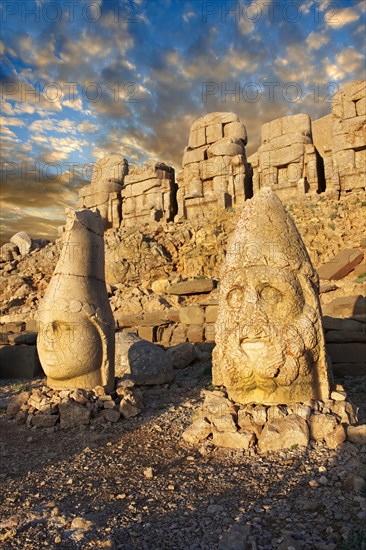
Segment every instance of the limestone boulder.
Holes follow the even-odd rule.
[[[220,447],[234,449],[241,449],[246,450],[255,445],[256,437],[252,432],[221,432],[214,429],[212,441],[215,446]]]
[[[194,422],[183,432],[182,436],[185,441],[191,444],[197,444],[205,440],[212,432],[212,428],[209,422],[203,419],[201,419]]]
[[[362,424],[364,425],[352,426],[348,426],[347,429],[347,440],[353,443],[363,444],[362,445],[366,444],[366,424]]]
[[[189,342],[185,342],[171,347],[167,350],[167,354],[171,361],[175,369],[183,369],[193,362],[197,358],[197,354],[193,345]]]
[[[274,419],[267,422],[262,431],[258,441],[259,448],[263,452],[295,448],[298,446],[307,446],[309,442],[309,429],[305,420],[297,415],[293,414],[283,418]]]
[[[208,148],[207,153],[208,158],[219,156],[229,156],[242,155],[244,152],[244,143],[240,139],[230,138],[224,138],[220,139],[214,143]]]
[[[78,403],[69,401],[65,403],[60,403],[58,406],[60,414],[60,427],[63,431],[69,429],[83,425],[89,425],[91,416],[91,411],[85,407]]]
[[[18,249],[21,256],[25,256],[26,255],[33,249],[32,240],[30,236],[24,231],[22,231],[15,234],[11,237],[10,242],[15,245]]]
[[[324,264],[317,270],[320,279],[329,280],[337,280],[341,279],[350,273],[364,258],[364,251],[357,249],[349,248],[341,251],[328,262]]]
[[[10,262],[12,261],[18,256],[19,252],[17,245],[13,243],[6,243],[0,247],[0,261],[6,262]]]
[[[208,278],[199,278],[186,281],[182,281],[177,283],[171,284],[168,289],[168,294],[179,295],[188,295],[195,294],[210,293],[214,288],[214,283],[212,279]]]
[[[133,333],[117,332],[115,339],[116,350],[115,355],[115,376],[118,378],[124,378],[132,380],[137,385],[150,385],[170,383],[174,377],[173,363],[170,357],[162,348],[157,345],[142,339]]]

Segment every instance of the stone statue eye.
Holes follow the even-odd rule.
[[[275,288],[270,286],[267,286],[262,289],[260,293],[261,299],[268,303],[272,304],[276,304],[282,300],[282,294],[279,290]]]
[[[237,307],[241,306],[243,302],[243,295],[244,297],[243,291],[239,288],[235,288],[229,292],[227,296],[227,300],[230,306],[234,308]]]

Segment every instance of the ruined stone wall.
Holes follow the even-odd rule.
[[[138,223],[148,223],[154,221],[169,221],[173,219],[176,213],[176,193],[175,174],[173,168],[162,163],[155,164],[137,169],[125,177],[122,193],[122,225],[126,227],[131,227]]]
[[[251,194],[246,188],[246,179],[248,179],[248,170],[245,152],[245,146],[247,142],[247,135],[245,126],[234,113],[215,112],[200,118],[192,125],[189,137],[188,147],[185,148],[182,164],[183,169],[178,176],[178,219],[191,219],[197,217],[208,217],[213,209],[221,209],[242,205]]]
[[[104,222],[105,228],[112,227],[119,227],[122,216],[121,208],[122,200],[121,195],[124,179],[128,171],[128,164],[127,160],[115,155],[116,156],[108,156],[96,162],[94,168],[91,183],[83,187],[79,192],[79,197],[78,208],[98,208]]]
[[[362,81],[356,81],[348,84],[339,91],[334,98],[332,106],[332,139],[333,173],[332,183],[334,188],[344,192],[359,188],[365,188],[366,174],[366,82]]]
[[[117,228],[121,225],[128,227],[133,226],[137,223],[148,223],[152,221],[168,221],[173,219],[176,213],[176,189],[174,169],[162,163],[139,167],[130,172],[127,160],[117,156],[107,156],[95,163],[91,183],[80,190],[78,208],[98,208],[100,212],[106,228]]]
[[[283,199],[300,193],[309,192],[315,193],[319,191],[321,184],[319,176],[319,163],[320,159],[312,140],[311,118],[305,113],[276,119],[261,126],[261,134],[262,144],[256,153],[249,158],[253,173],[253,189],[254,195],[262,187],[269,186]]]

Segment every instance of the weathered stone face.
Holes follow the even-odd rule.
[[[219,311],[216,326],[216,345],[213,358],[213,383],[226,386],[230,398],[240,403],[281,404],[328,398],[329,386],[317,286],[317,277],[297,230],[276,195],[268,188],[264,188],[257,196],[246,203],[240,220],[230,242],[221,278]]]
[[[111,390],[114,383],[114,322],[107,294],[104,277],[103,221],[98,211],[83,210],[75,212],[68,212],[68,217],[61,256],[38,311],[39,331],[37,346],[41,363],[47,377],[47,382],[50,387],[68,389],[80,388],[91,389],[100,384]]]

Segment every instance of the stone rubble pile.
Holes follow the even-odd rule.
[[[115,395],[106,394],[104,388],[100,386],[88,391],[83,389],[69,390],[54,390],[45,386],[21,393],[12,398],[7,407],[6,419],[12,419],[18,424],[24,424],[29,427],[44,428],[52,428],[64,430],[82,426],[92,426],[104,425],[117,422],[122,418],[130,418],[138,415],[143,407],[142,392],[138,389],[133,387],[133,383],[124,381],[117,385]]]
[[[313,400],[303,403],[295,403],[287,405],[276,405],[268,406],[257,404],[240,405],[228,398],[227,393],[224,389],[208,390],[202,390],[203,402],[195,412],[193,418],[193,423],[183,432],[183,439],[190,444],[197,445],[210,441],[213,445],[220,447],[245,450],[255,447],[262,452],[272,451],[295,448],[299,446],[307,446],[312,441],[324,441],[329,448],[335,449],[347,440],[356,443],[366,444],[366,425],[358,425],[357,408],[346,400],[346,394],[341,385],[337,385],[336,390],[331,393],[331,398],[323,401]]]

